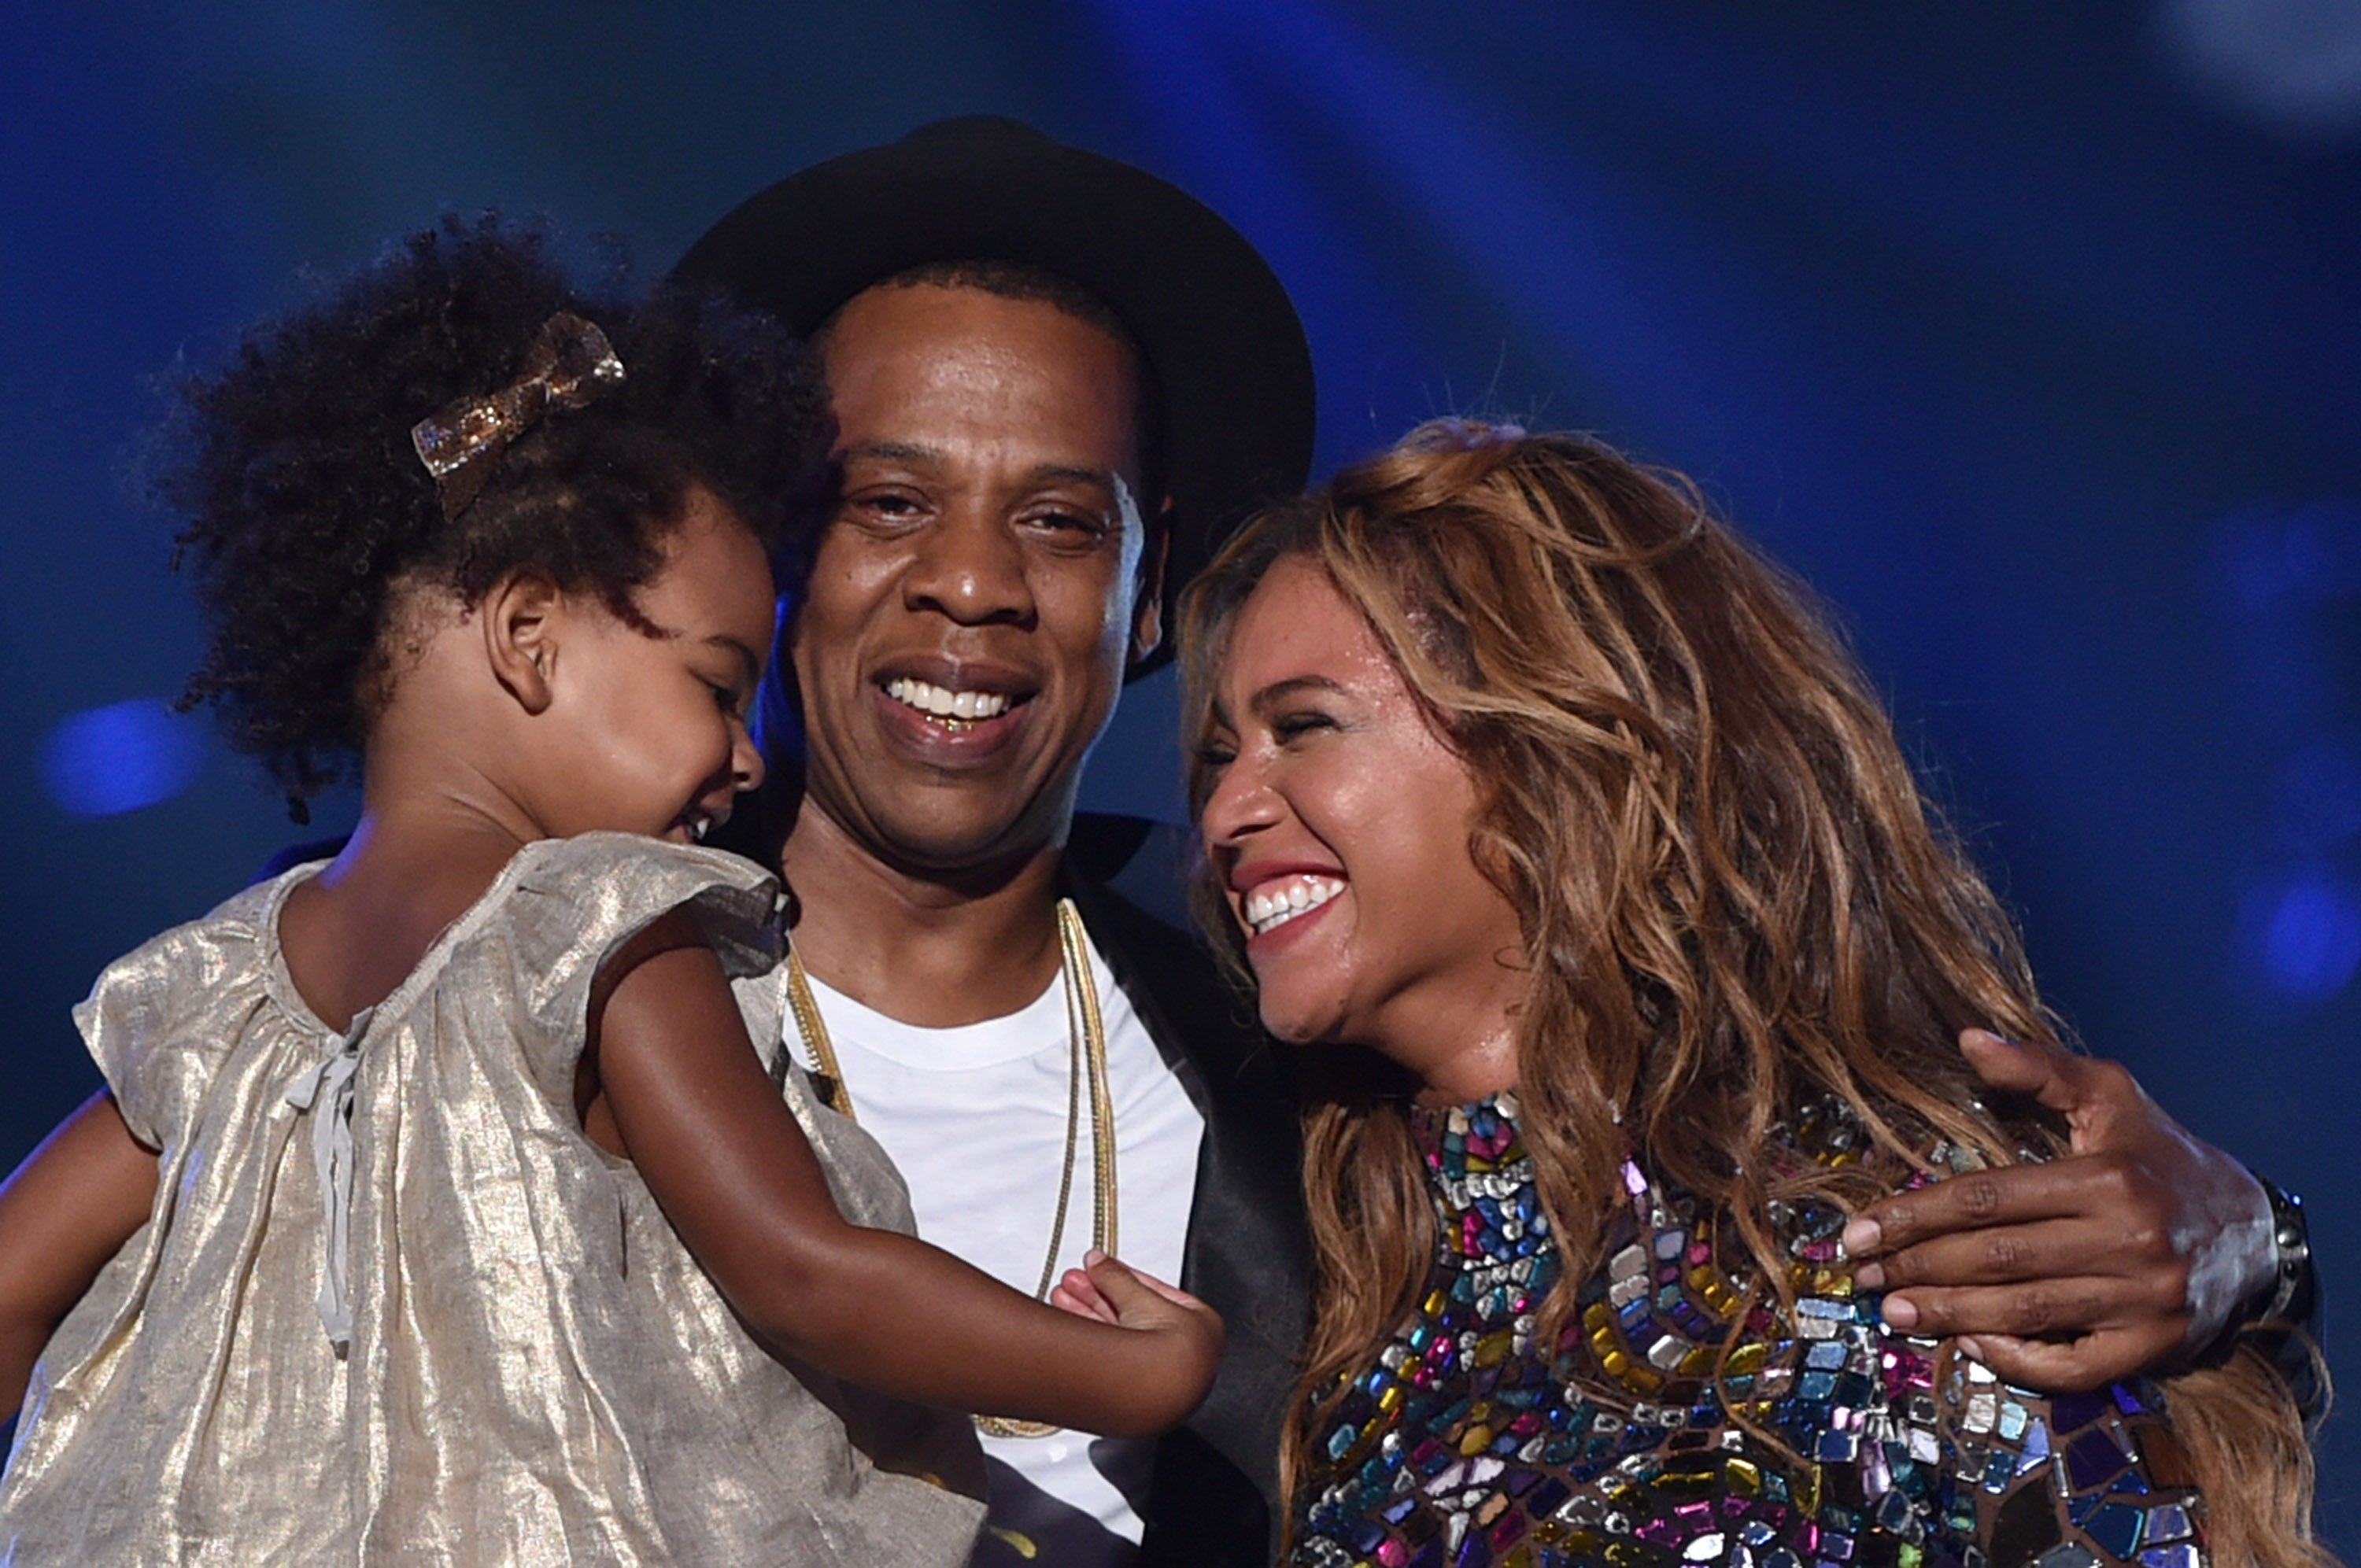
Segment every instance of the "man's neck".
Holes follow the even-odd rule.
[[[799,957],[815,979],[879,1012],[914,1026],[950,1027],[1009,1015],[1036,1001],[1059,972],[1060,949],[1055,914],[1060,850],[1055,842],[987,871],[935,873],[896,866],[880,859],[807,798],[782,851],[782,870],[799,909],[793,935]]]

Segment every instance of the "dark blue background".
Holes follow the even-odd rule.
[[[66,1013],[109,958],[231,892],[293,830],[197,721],[161,715],[196,655],[193,616],[167,568],[169,524],[123,499],[129,443],[159,411],[146,378],[181,355],[210,364],[243,322],[302,296],[299,269],[340,270],[446,207],[544,211],[661,270],[713,216],[780,173],[951,112],[994,109],[1144,164],[1200,192],[1260,244],[1302,307],[1323,380],[1323,471],[1438,411],[1490,411],[1594,432],[1697,474],[1740,521],[1836,601],[1925,769],[2017,908],[2052,992],[2096,1048],[2123,1059],[2191,1126],[2310,1196],[2333,1308],[2361,1295],[2350,1058],[2361,995],[2361,7],[2347,0],[1777,5],[1600,0],[1452,7],[1354,0],[1067,0],[1027,6],[476,4],[449,0],[258,0],[244,5],[10,6],[0,13],[0,454],[5,454],[0,801],[8,819],[0,1010],[11,1024],[0,1157],[12,1159],[94,1084]],[[1093,802],[1177,814],[1170,694],[1162,678],[1133,694],[1089,777]],[[2323,1453],[2331,1540],[2361,1548],[2361,1447],[2337,1420]]]

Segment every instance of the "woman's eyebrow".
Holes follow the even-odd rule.
[[[1250,707],[1260,716],[1293,696],[1308,691],[1328,694],[1341,694],[1345,690],[1341,684],[1326,676],[1307,674],[1272,683],[1259,689],[1251,699]]]

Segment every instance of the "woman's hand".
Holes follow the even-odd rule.
[[[1986,1084],[2035,1098],[2068,1120],[2072,1153],[2055,1161],[1969,1173],[1869,1206],[1847,1226],[1843,1245],[1861,1264],[1855,1278],[1867,1288],[1886,1288],[1885,1321],[1908,1333],[1962,1337],[1969,1350],[2010,1381],[2049,1391],[2081,1390],[2170,1364],[2216,1340],[2239,1306],[2274,1277],[2273,1226],[2268,1197],[2244,1166],[2180,1129],[2120,1066],[2048,1047],[2017,1046],[1982,1030],[1964,1031],[1960,1047]]]

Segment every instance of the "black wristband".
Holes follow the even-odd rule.
[[[2272,1290],[2250,1321],[2260,1322],[2285,1322],[2301,1326],[2312,1316],[2315,1293],[2308,1231],[2301,1198],[2255,1172],[2266,1194],[2271,1210],[2275,1266]]]

